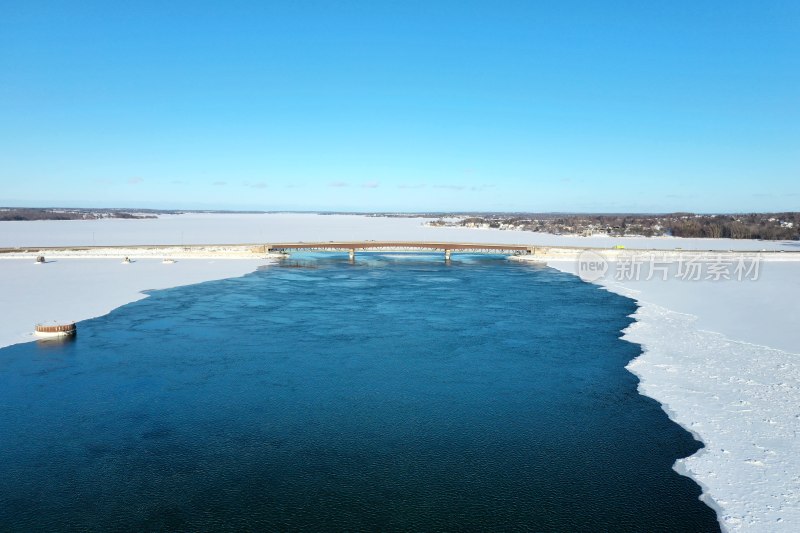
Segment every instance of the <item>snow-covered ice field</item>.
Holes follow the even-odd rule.
[[[145,297],[142,291],[167,288],[245,275],[269,260],[243,259],[179,259],[175,264],[163,264],[160,259],[140,259],[130,264],[122,264],[119,259],[60,259],[37,266],[29,259],[0,259],[0,309],[2,313],[0,324],[0,347],[36,339],[32,332],[36,323],[54,321],[78,321],[103,315],[120,306]]]
[[[637,299],[641,306],[624,338],[642,345],[645,353],[630,364],[629,369],[641,378],[641,392],[661,402],[672,418],[699,437],[707,447],[675,466],[701,483],[706,498],[719,512],[722,526],[731,531],[800,531],[800,327],[796,326],[800,303],[800,261],[764,262],[758,280],[716,281],[649,280],[616,282],[612,279],[598,281],[609,289]],[[147,220],[0,222],[0,247],[36,246],[251,243],[327,240],[416,240],[608,247],[621,244],[628,248],[703,250],[800,250],[797,242],[734,241],[725,239],[624,238],[556,236],[528,232],[424,227],[425,219],[301,214],[245,215],[186,214]],[[126,266],[114,259],[61,259],[39,266],[26,259],[0,259],[0,346],[32,339],[29,333],[36,322],[55,319],[80,320],[104,314],[114,308],[142,297],[141,291],[241,275],[267,262],[263,260],[181,260],[169,266],[148,258]],[[575,272],[574,261],[550,264],[562,271]]]
[[[679,246],[684,249],[747,250],[800,250],[800,243],[726,239],[628,238],[561,236],[521,231],[505,231],[451,227],[427,227],[422,224],[432,219],[385,217],[368,217],[357,215],[324,215],[291,213],[269,214],[193,214],[165,215],[155,219],[132,220],[126,219],[107,219],[80,221],[33,221],[5,222],[0,225],[0,247],[106,245],[275,243],[275,242],[355,240],[438,240],[458,242],[466,241],[547,245],[610,247],[619,243],[631,248],[672,249]]]

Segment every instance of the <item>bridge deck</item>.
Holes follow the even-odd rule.
[[[407,250],[411,249],[416,250],[485,251],[513,251],[526,252],[532,249],[533,245],[505,244],[468,243],[436,242],[393,241],[353,241],[349,242],[311,242],[277,243],[266,245],[268,250],[276,251],[291,250],[329,250],[333,251],[366,250]]]

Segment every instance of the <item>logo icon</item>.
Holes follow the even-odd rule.
[[[608,269],[608,262],[600,253],[589,250],[585,250],[579,254],[578,259],[577,272],[579,277],[583,280],[589,282],[593,282],[603,278]]]

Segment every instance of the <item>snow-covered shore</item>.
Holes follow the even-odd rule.
[[[628,367],[641,378],[641,392],[660,401],[672,418],[702,439],[707,448],[675,466],[698,481],[720,515],[722,525],[729,530],[800,531],[800,341],[796,322],[800,292],[800,261],[766,261],[757,281],[684,281],[678,280],[598,281],[608,289],[637,299],[641,306],[624,338],[642,345],[646,352]],[[610,247],[621,244],[629,248],[704,250],[800,250],[795,242],[730,241],[726,239],[618,238],[554,236],[528,232],[424,227],[425,219],[370,217],[347,215],[277,214],[273,215],[179,215],[150,220],[0,222],[0,247],[209,243],[251,243],[326,240],[415,240]],[[29,333],[36,322],[55,319],[80,320],[104,314],[123,304],[144,297],[141,291],[242,275],[265,263],[266,259],[181,259],[171,266],[146,257],[126,266],[114,259],[55,257],[53,264],[33,265],[30,259],[0,259],[0,347],[32,339]],[[547,262],[562,271],[576,272],[575,260]]]

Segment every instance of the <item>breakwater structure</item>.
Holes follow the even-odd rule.
[[[35,329],[35,336],[43,338],[54,338],[75,336],[77,329],[75,322],[69,322],[67,323],[36,324]]]

